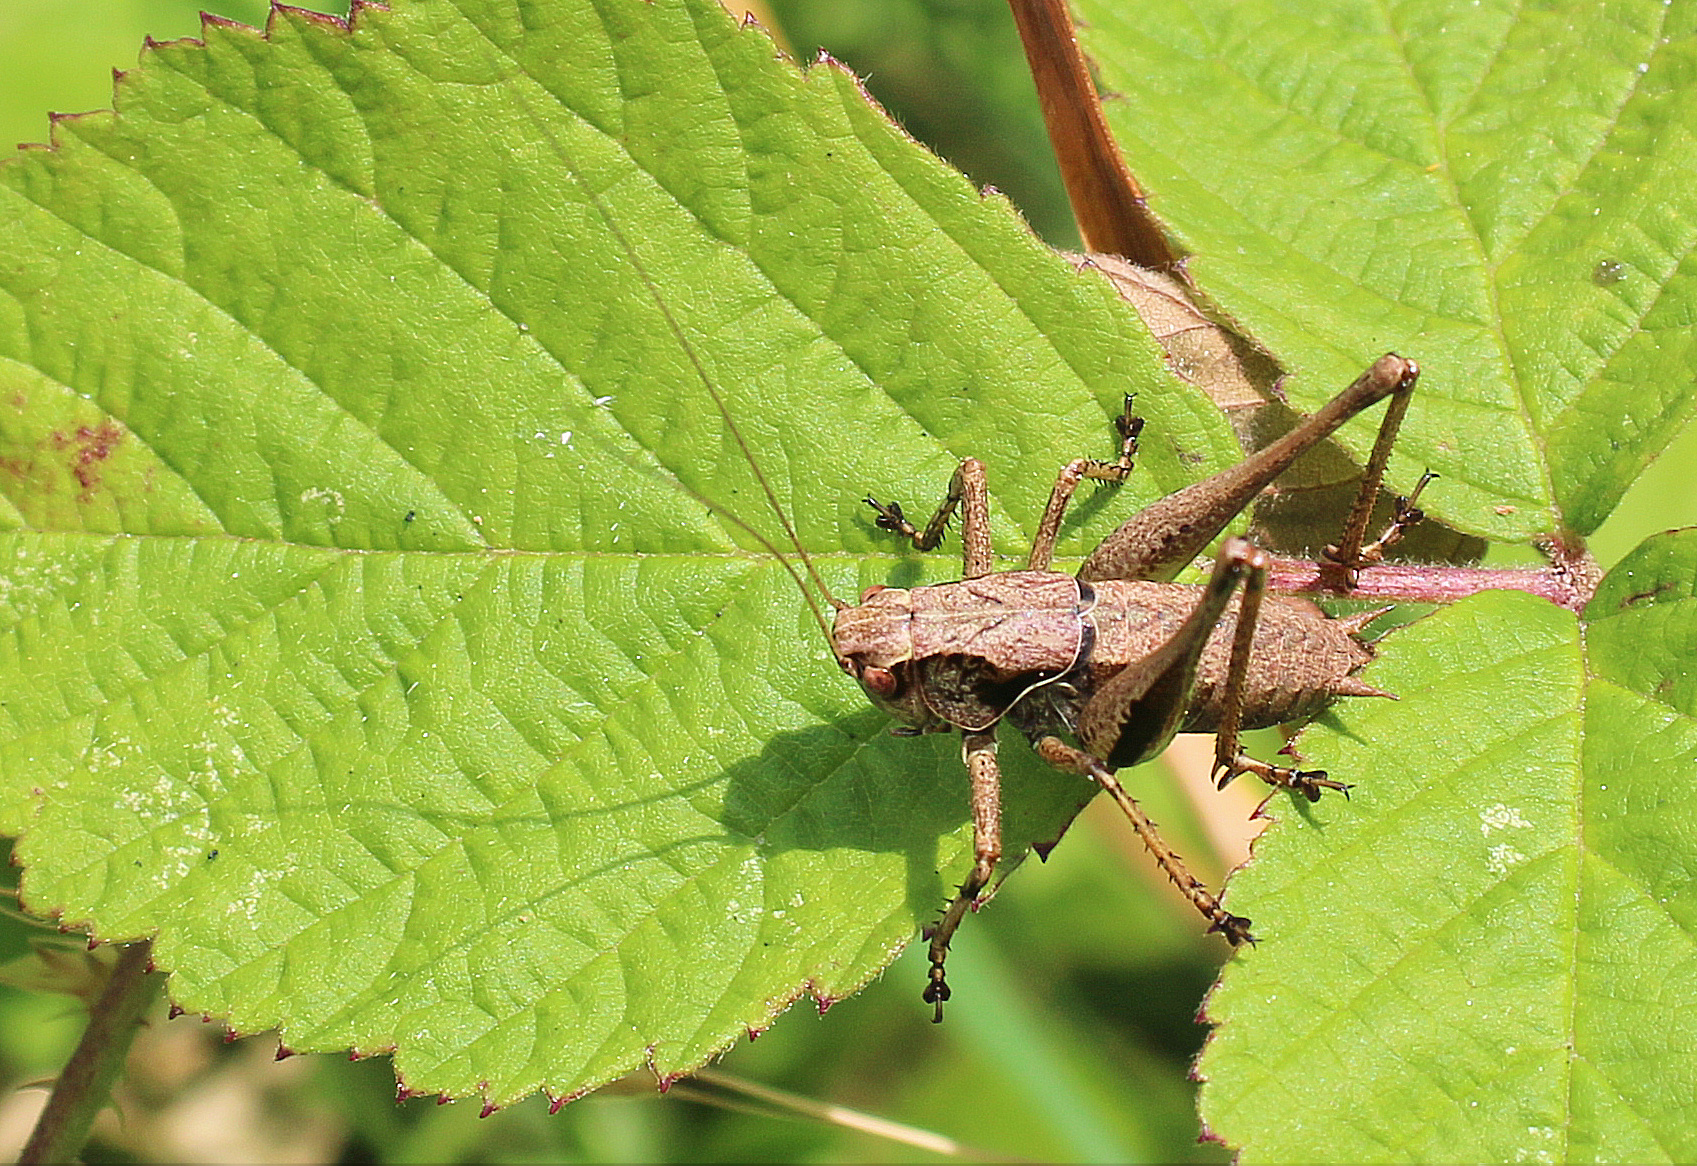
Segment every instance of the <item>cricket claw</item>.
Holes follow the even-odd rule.
[[[941,1023],[943,1019],[943,1003],[949,999],[951,994],[944,977],[944,970],[941,964],[934,964],[930,971],[930,980],[922,994],[923,1001],[934,1005],[933,1023]]]
[[[1115,419],[1115,427],[1124,444],[1129,444],[1133,451],[1145,425],[1145,419],[1134,412],[1134,395],[1126,394],[1122,414]]]
[[[1208,929],[1209,933],[1222,933],[1235,948],[1246,942],[1254,945],[1257,941],[1250,931],[1251,919],[1222,912],[1222,917],[1214,921]]]
[[[1289,787],[1299,793],[1312,803],[1319,802],[1323,790],[1330,789],[1343,793],[1347,800],[1350,785],[1330,779],[1324,770],[1305,771],[1291,770],[1288,779]]]
[[[879,503],[874,497],[868,496],[863,500],[878,513],[874,525],[880,529],[899,534],[911,534],[912,528],[906,519],[901,505],[896,502],[885,504]]]

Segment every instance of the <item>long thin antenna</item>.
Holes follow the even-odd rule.
[[[586,182],[550,126],[520,94],[535,126],[539,129],[605,223],[646,288],[672,334],[689,361],[743,455],[814,585],[832,608],[840,610],[844,605],[834,598],[812,562],[793,525],[695,349],[627,237],[599,192]],[[722,513],[756,540],[783,565],[798,586],[828,644],[831,632],[817,601],[795,569],[775,545],[748,522],[720,508],[680,481],[679,486],[716,513]]]

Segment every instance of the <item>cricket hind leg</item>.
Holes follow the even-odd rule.
[[[1250,920],[1227,912],[1213,893],[1189,871],[1182,858],[1161,836],[1155,824],[1121,785],[1114,774],[1101,759],[1083,750],[1070,746],[1053,735],[1041,737],[1035,744],[1036,750],[1043,759],[1057,768],[1091,778],[1112,797],[1130,821],[1133,829],[1162,870],[1192,904],[1209,922],[1209,931],[1219,931],[1234,945],[1254,941]]]
[[[1394,435],[1418,376],[1418,366],[1412,361],[1388,353],[1323,407],[1301,421],[1284,436],[1231,467],[1163,499],[1130,518],[1098,546],[1079,571],[1079,577],[1092,582],[1116,579],[1170,581],[1207,547],[1246,506],[1304,452],[1333,433],[1350,418],[1389,396],[1394,402],[1375,448],[1378,471],[1367,475],[1372,482],[1369,504],[1377,489]],[[1348,553],[1348,536],[1342,548]]]
[[[934,1005],[933,1023],[940,1023],[943,1018],[943,1004],[951,997],[945,974],[945,964],[950,941],[968,911],[976,907],[980,896],[992,878],[1001,854],[1000,789],[1001,778],[994,734],[992,730],[963,732],[963,754],[971,780],[971,808],[974,831],[974,865],[940,920],[928,933],[930,966],[928,983],[923,994],[924,1001]]]
[[[1116,485],[1122,484],[1132,471],[1144,420],[1133,413],[1134,397],[1127,394],[1121,415],[1114,420],[1121,440],[1120,456],[1112,462],[1089,458],[1074,459],[1061,470],[1054,484],[1029,555],[1027,570],[1048,570],[1063,517],[1073,495],[1082,480],[1089,479]]]
[[[1373,542],[1362,545],[1382,474],[1382,465],[1378,474],[1364,476],[1363,483],[1339,543],[1326,545],[1321,552],[1321,563],[1340,575],[1340,589],[1347,590],[1354,588],[1357,572],[1362,568],[1382,561],[1386,549],[1402,539],[1407,530],[1425,519],[1425,514],[1416,503],[1428,484],[1440,475],[1427,469],[1408,496],[1398,495],[1393,498],[1393,516],[1386,528]]]
[[[1240,734],[1245,688],[1254,634],[1261,610],[1270,558],[1265,551],[1252,546],[1243,552],[1242,592],[1229,661],[1220,721],[1215,730],[1215,751],[1213,774],[1220,790],[1241,774],[1251,773],[1272,786],[1291,789],[1315,803],[1326,788],[1348,794],[1349,785],[1330,779],[1324,770],[1298,770],[1261,761],[1242,752]]]
[[[962,460],[954,473],[947,494],[923,530],[915,527],[906,517],[898,502],[881,503],[869,495],[863,500],[876,511],[875,526],[910,540],[913,546],[921,552],[932,550],[940,544],[952,516],[958,508],[962,513],[963,577],[974,578],[990,573],[991,559],[987,484],[984,465],[976,457]]]

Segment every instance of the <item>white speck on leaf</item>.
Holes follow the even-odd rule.
[[[1500,877],[1506,875],[1510,869],[1527,861],[1526,857],[1511,846],[1503,843],[1489,849],[1487,860],[1487,870]]]
[[[1488,837],[1492,831],[1513,828],[1531,829],[1533,825],[1523,817],[1518,809],[1502,803],[1498,803],[1480,812],[1480,818],[1482,835]]]
[[[328,502],[328,521],[333,523],[341,520],[345,511],[345,499],[341,492],[326,488],[313,487],[302,492],[299,499],[302,503],[317,501]]]

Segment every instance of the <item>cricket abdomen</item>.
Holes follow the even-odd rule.
[[[1374,656],[1369,648],[1353,638],[1351,624],[1331,619],[1308,600],[1271,596],[1264,600],[1257,623],[1244,687],[1242,728],[1261,728],[1314,716],[1340,695],[1383,695],[1353,675]],[[1096,582],[1095,643],[1090,658],[1091,687],[1170,641],[1202,596],[1201,586],[1130,581]],[[1181,729],[1190,732],[1212,731],[1220,722],[1239,601],[1235,597],[1214,629],[1200,659]]]

